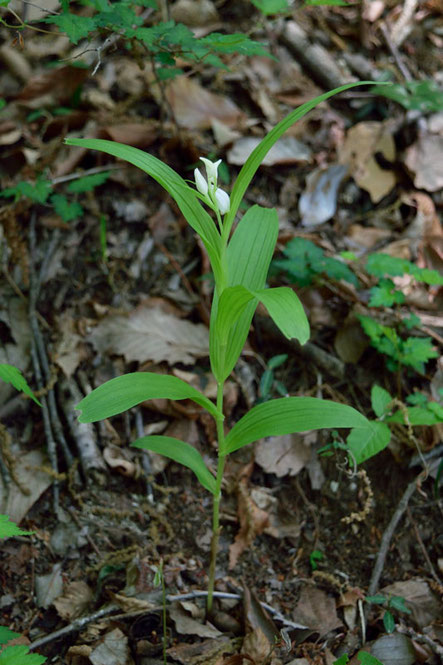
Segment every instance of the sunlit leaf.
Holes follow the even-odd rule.
[[[136,372],[126,374],[108,381],[95,389],[79,402],[76,408],[82,412],[79,418],[79,422],[93,422],[119,414],[147,400],[154,399],[169,399],[174,400],[191,399],[209,412],[216,418],[222,417],[215,405],[200,392],[176,376],[163,375],[147,372]]]
[[[198,451],[191,445],[178,439],[171,437],[159,435],[153,435],[140,438],[130,445],[134,447],[152,451],[165,456],[189,468],[194,472],[202,486],[214,495],[216,482],[214,477],[210,472]]]
[[[15,646],[7,646],[0,654],[0,665],[41,665],[46,662],[46,658],[38,654],[32,653],[29,652],[29,647],[24,645],[19,645]]]
[[[353,427],[363,429],[369,425],[369,421],[361,414],[351,407],[330,401],[309,397],[290,397],[272,400],[254,407],[231,429],[225,440],[225,445],[221,454],[226,455],[252,442],[262,438],[312,430],[327,428]]]

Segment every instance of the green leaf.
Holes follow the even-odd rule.
[[[9,521],[9,515],[0,514],[0,538],[6,538],[14,536],[19,536],[30,535],[34,533],[33,531],[25,531],[21,529],[13,522]]]
[[[184,179],[171,168],[155,157],[137,148],[108,140],[98,139],[80,139],[70,138],[65,140],[65,144],[98,150],[114,156],[130,163],[144,171],[159,183],[174,199],[189,224],[200,236],[208,252],[214,274],[217,281],[221,279],[221,269],[219,256],[220,252],[220,236],[211,217],[200,204],[196,191],[187,185]]]
[[[399,611],[409,614],[411,614],[411,610],[406,606],[405,602],[405,598],[400,596],[392,596],[389,601],[389,606]]]
[[[77,202],[69,202],[66,197],[60,194],[54,194],[50,200],[54,207],[55,211],[63,220],[63,221],[68,222],[78,218],[83,215],[83,209],[81,205]]]
[[[83,16],[79,16],[72,13],[63,13],[58,15],[52,15],[39,20],[43,22],[57,25],[57,26],[61,32],[65,32],[70,41],[74,44],[77,44],[79,40],[85,38],[91,32],[95,30],[97,26],[97,22],[95,18]]]
[[[333,662],[333,665],[347,665],[349,662],[349,658],[347,654],[344,654],[338,659]]]
[[[12,640],[20,637],[20,634],[15,632],[4,626],[0,626],[0,646],[1,646]]]
[[[358,652],[358,657],[360,660],[361,665],[383,665],[383,663],[373,656],[367,652],[363,651],[359,651],[361,652]]]
[[[27,395],[32,399],[41,407],[41,404],[32,391],[29,386],[19,369],[14,366],[7,364],[0,364],[0,378],[7,383],[11,383],[18,391],[21,391]]]
[[[351,6],[357,3],[352,3],[344,0],[305,0],[304,4],[308,6]]]
[[[27,197],[36,202],[41,204],[45,203],[52,190],[52,186],[50,182],[42,180],[37,180],[34,184],[23,181],[18,182],[14,187],[4,189],[1,193],[1,197],[6,197],[15,196],[16,201],[22,196]]]
[[[331,401],[308,397],[290,397],[286,398],[275,399],[252,408],[241,420],[237,422],[227,435],[224,448],[219,454],[226,455],[252,442],[266,437],[283,435],[317,429],[341,427],[356,427],[359,431],[368,427],[369,421],[361,414],[351,407]]]
[[[283,12],[288,10],[288,5],[287,0],[251,0],[252,4],[256,7],[265,15],[269,15],[278,13]]]
[[[46,658],[38,654],[30,653],[29,651],[29,647],[24,645],[17,646],[7,646],[0,654],[0,665],[41,665],[46,662]]]
[[[223,416],[212,402],[196,389],[177,377],[146,372],[135,372],[126,374],[108,381],[97,388],[80,401],[76,408],[82,412],[78,421],[84,423],[93,422],[107,418],[123,412],[147,400],[154,399],[169,399],[173,400],[190,399],[206,409],[215,418],[220,420]]]
[[[407,410],[409,424],[413,426],[420,425],[427,425],[429,426],[438,424],[443,421],[439,415],[428,408],[418,407],[408,407]],[[402,410],[398,410],[396,413],[385,418],[385,422],[390,423],[406,424],[404,414]]]
[[[389,279],[380,279],[379,284],[371,288],[370,291],[371,297],[368,303],[370,307],[391,307],[395,304],[402,304],[405,300],[405,296],[402,292],[397,290],[393,281]]]
[[[382,605],[386,602],[387,598],[384,595],[380,594],[375,594],[377,595],[370,596],[366,596],[365,600],[369,603],[372,604],[377,604]]]
[[[353,459],[359,464],[372,457],[385,448],[389,443],[391,435],[389,427],[384,422],[368,421],[366,427],[359,427],[352,430],[348,436],[346,442],[353,455]]]
[[[216,484],[216,480],[207,467],[198,451],[193,446],[178,439],[172,437],[156,435],[142,437],[130,445],[134,447],[152,451],[165,456],[189,468],[194,472],[202,486],[215,495]]]
[[[383,617],[383,622],[385,629],[387,633],[392,633],[395,629],[395,621],[393,616],[392,613],[387,610],[384,614]]]
[[[267,209],[254,205],[246,213],[240,221],[227,247],[228,287],[242,286],[249,291],[253,292],[264,287],[278,234],[278,217],[275,209]],[[226,379],[234,367],[242,350],[246,340],[256,306],[257,300],[248,295],[243,296],[243,300],[251,300],[243,308],[239,307],[239,315],[236,323],[232,326],[226,339],[223,331],[219,331],[217,323],[218,317],[219,294],[215,291],[211,314],[210,337],[210,354],[212,371],[219,382]],[[226,344],[222,348],[219,337],[226,340]],[[236,293],[241,294],[240,288]]]
[[[79,193],[88,192],[94,190],[98,186],[102,185],[106,182],[110,175],[110,171],[103,172],[84,176],[77,179],[68,184],[67,188],[69,192],[74,193]]]
[[[295,338],[303,345],[308,341],[310,334],[309,324],[303,307],[299,299],[292,289],[288,287],[278,287],[270,289],[262,289],[254,292],[259,301],[265,306],[274,322],[280,330],[288,339]]]
[[[355,83],[350,83],[323,94],[297,108],[274,127],[253,151],[243,166],[237,178],[231,194],[231,206],[230,211],[225,219],[225,225],[230,229],[244,195],[249,185],[257,170],[260,166],[265,156],[280,137],[298,120],[320,103],[339,93],[352,88],[358,85],[363,85],[374,84],[374,82],[366,81]]]
[[[372,408],[376,415],[380,418],[386,414],[389,405],[392,401],[392,396],[386,390],[375,384],[371,388],[371,402]]]
[[[288,354],[280,354],[270,358],[267,364],[267,365],[270,370],[274,370],[279,367],[287,360],[288,356]]]

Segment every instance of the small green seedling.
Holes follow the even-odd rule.
[[[213,495],[212,539],[207,602],[208,612],[212,611],[216,560],[220,531],[220,504],[226,459],[229,454],[259,439],[315,429],[332,428],[354,428],[355,435],[350,446],[357,462],[368,458],[380,450],[374,443],[375,430],[380,423],[372,423],[350,406],[311,397],[289,397],[273,399],[255,406],[228,430],[223,407],[225,382],[233,370],[244,346],[256,307],[260,301],[285,337],[297,339],[302,345],[309,339],[309,326],[302,304],[290,287],[266,288],[266,278],[278,236],[278,217],[275,210],[255,205],[248,209],[234,229],[234,221],[248,186],[268,151],[290,126],[322,101],[357,84],[348,84],[320,96],[295,110],[271,130],[251,154],[241,169],[230,195],[218,186],[218,168],[220,163],[201,158],[206,168],[206,177],[196,168],[194,174],[196,188],[191,187],[179,174],[155,157],[136,148],[101,139],[67,139],[67,144],[101,151],[127,161],[143,170],[157,181],[174,199],[189,224],[200,237],[207,251],[214,276],[214,292],[211,311],[209,352],[212,372],[217,384],[217,396],[215,404],[201,392],[177,377],[147,372],[137,372],[117,377],[98,387],[78,404],[80,422],[94,422],[123,412],[147,400],[162,398],[174,400],[189,399],[208,411],[215,420],[218,442],[217,472],[214,476],[197,450],[188,443],[172,437],[155,435],[142,437],[133,443],[135,447],[160,453],[191,469],[203,487]],[[215,219],[206,210],[202,203],[211,211]]]
[[[370,604],[380,605],[384,607],[385,611],[383,617],[383,623],[387,633],[392,633],[395,629],[395,619],[390,609],[409,614],[412,613],[405,604],[405,599],[400,596],[390,596],[388,597],[381,594],[376,594],[375,596],[366,596],[366,601]]]
[[[316,562],[322,561],[324,558],[324,554],[319,550],[313,550],[309,556],[309,560],[312,571],[314,571],[318,569],[318,563]]]
[[[281,354],[272,357],[268,362],[265,370],[260,380],[259,391],[259,398],[256,403],[261,403],[269,400],[274,392],[278,393],[280,396],[284,397],[288,396],[288,391],[285,385],[279,380],[275,379],[274,370],[281,366],[287,360],[288,356],[287,354]]]

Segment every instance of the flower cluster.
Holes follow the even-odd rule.
[[[228,194],[223,190],[217,187],[218,171],[218,167],[222,160],[214,162],[202,157],[200,159],[204,162],[206,170],[207,180],[197,167],[194,171],[195,182],[198,191],[204,198],[207,204],[215,211],[219,211],[221,215],[225,215],[230,210],[230,199]]]

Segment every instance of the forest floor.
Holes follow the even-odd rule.
[[[178,58],[179,75],[159,83],[143,54],[117,38],[104,49],[104,33],[74,46],[57,27],[30,16],[44,32],[1,26],[0,119],[0,173],[5,190],[1,201],[0,362],[18,366],[43,403],[43,409],[0,381],[1,458],[0,511],[34,535],[3,540],[0,552],[0,623],[24,635],[21,640],[56,665],[157,665],[163,662],[162,592],[154,577],[162,561],[166,594],[167,662],[188,665],[330,665],[345,653],[355,665],[362,648],[385,664],[443,663],[443,516],[441,492],[443,369],[440,355],[443,338],[442,292],[443,238],[439,217],[443,201],[442,11],[438,1],[378,0],[345,6],[295,5],[282,15],[265,17],[247,0],[219,2],[179,0],[171,9],[173,19],[185,22],[200,37],[212,32],[243,33],[263,44],[272,56],[224,54],[226,69]],[[91,389],[128,371],[170,372],[215,398],[208,356],[208,330],[212,291],[207,255],[173,200],[144,172],[104,154],[64,145],[66,136],[112,139],[153,153],[190,181],[201,156],[221,160],[220,185],[228,192],[257,141],[295,107],[334,87],[356,80],[390,80],[396,83],[397,102],[367,86],[347,91],[311,110],[279,140],[250,185],[242,211],[254,204],[277,209],[281,228],[268,283],[293,287],[304,305],[312,333],[305,347],[284,339],[263,309],[256,313],[245,350],[225,387],[226,420],[231,425],[256,403],[287,394],[320,397],[353,406],[372,419],[416,407],[414,422],[392,423],[390,446],[355,469],[347,461],[344,430],[301,433],[259,441],[232,454],[227,462],[222,501],[216,608],[209,621],[204,611],[211,537],[211,499],[190,470],[159,456],[128,447],[132,440],[147,434],[168,434],[196,446],[211,470],[216,467],[215,428],[211,419],[188,401],[153,400],[96,425],[79,425],[74,407]],[[395,400],[377,414],[376,395],[389,395]],[[11,27],[18,19],[5,8],[0,10]],[[398,518],[385,542],[381,540],[395,514]],[[148,12],[145,25],[154,25],[158,14]],[[79,3],[71,11],[90,12]]]

